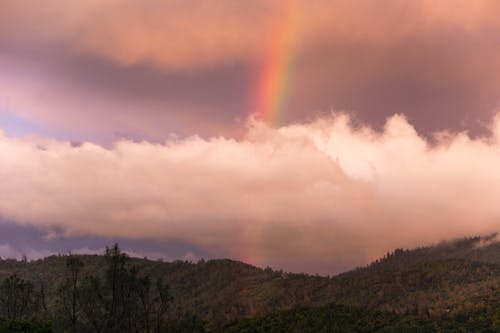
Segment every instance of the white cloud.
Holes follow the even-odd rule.
[[[29,248],[22,250],[15,247],[8,243],[0,244],[0,257],[4,259],[14,259],[21,260],[25,255],[28,260],[35,260],[43,258],[52,255],[57,254],[54,252],[49,250],[43,249],[37,249]]]
[[[299,269],[297,263],[316,266],[337,264],[346,266],[364,263],[395,247],[408,247],[455,237],[497,231],[500,225],[500,173],[500,120],[494,120],[492,137],[485,139],[470,139],[465,133],[441,135],[436,145],[430,146],[402,116],[392,116],[380,134],[367,127],[351,128],[347,116],[337,115],[307,123],[274,129],[252,120],[246,137],[240,140],[220,137],[207,140],[197,137],[169,141],[162,145],[121,141],[110,150],[87,142],[75,148],[70,143],[51,140],[32,140],[11,138],[0,134],[0,216],[23,224],[61,227],[68,236],[81,234],[105,236],[181,239],[202,246],[228,249],[234,257],[257,263]]]
[[[22,257],[22,254],[20,253],[9,244],[5,243],[6,244],[0,244],[0,257],[4,259],[18,259]]]

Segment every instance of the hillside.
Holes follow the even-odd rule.
[[[397,323],[413,318],[423,322],[438,322],[448,318],[454,322],[458,320],[475,325],[482,320],[487,320],[490,326],[500,328],[500,244],[491,237],[474,237],[411,250],[398,249],[364,268],[360,268],[332,277],[324,277],[301,274],[293,274],[259,268],[232,260],[213,260],[194,263],[178,261],[171,263],[132,258],[130,264],[137,267],[142,276],[148,275],[153,278],[162,277],[169,286],[173,299],[169,309],[169,318],[189,318],[213,327],[222,327],[228,323],[243,318],[263,318],[254,320],[275,321],[277,317],[293,323],[288,316],[309,316],[310,311],[320,317],[334,304],[344,305],[343,312],[360,309],[369,309]],[[66,270],[66,256],[52,256],[44,259],[30,262],[10,260],[0,260],[0,281],[14,273],[43,287],[48,309],[55,308],[57,301],[57,287],[62,284]],[[103,256],[77,256],[83,261],[82,276],[103,276],[105,264]],[[483,319],[477,314],[483,314]]]

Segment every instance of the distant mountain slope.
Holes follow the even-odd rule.
[[[411,250],[398,249],[369,265],[364,269],[392,269],[407,265],[415,265],[422,262],[450,259],[460,259],[497,264],[500,264],[500,239],[497,233],[491,235],[482,237],[471,237],[442,242],[436,245],[416,248]]]
[[[169,285],[174,298],[171,316],[177,317],[188,312],[204,322],[222,323],[240,318],[266,315],[281,310],[289,310],[299,307],[320,307],[335,303],[357,308],[362,307],[377,311],[386,311],[405,316],[409,315],[422,320],[435,320],[449,316],[466,320],[473,313],[495,314],[500,307],[500,245],[493,236],[468,238],[413,250],[398,249],[370,265],[333,277],[324,277],[301,274],[293,274],[259,268],[232,260],[214,260],[191,263],[179,261],[170,263],[133,258],[132,263],[141,268],[141,273],[164,278]],[[9,275],[15,273],[45,286],[49,307],[54,304],[56,287],[61,283],[65,270],[65,256],[53,256],[32,262],[0,260],[0,280]],[[103,273],[103,256],[80,256],[84,263],[84,275]]]

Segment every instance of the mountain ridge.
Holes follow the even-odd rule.
[[[242,262],[229,259],[201,260],[196,263],[182,261],[166,262],[135,258],[130,258],[130,264],[136,266],[143,276],[162,277],[170,288],[173,299],[169,313],[170,318],[180,318],[192,316],[201,322],[221,327],[235,321],[250,320],[247,325],[253,325],[258,318],[273,320],[273,313],[285,313],[279,316],[295,316],[297,309],[304,308],[318,314],[333,304],[349,308],[335,308],[335,313],[361,309],[394,315],[382,316],[398,322],[407,318],[416,318],[423,323],[462,316],[467,320],[478,321],[467,314],[485,312],[496,318],[500,316],[500,244],[494,235],[483,237],[469,237],[411,250],[396,249],[373,263],[335,276],[323,276],[300,273],[291,273],[253,266]],[[8,259],[0,261],[0,280],[15,274],[45,286],[48,308],[56,307],[57,288],[63,281],[68,256],[61,255],[28,262]],[[82,275],[103,275],[104,257],[99,255],[78,255],[84,265],[82,269]],[[500,317],[497,323],[500,330]]]

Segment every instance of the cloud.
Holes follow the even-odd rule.
[[[212,3],[198,0],[170,1],[111,0],[71,3],[61,0],[47,0],[42,4],[34,0],[0,1],[0,114],[4,109],[10,114],[4,118],[21,120],[20,133],[33,132],[70,140],[109,143],[118,137],[143,138],[151,141],[164,140],[166,133],[210,135],[235,135],[235,119],[243,119],[255,110],[257,96],[266,78],[264,63],[286,64],[287,97],[282,100],[288,112],[282,113],[281,124],[306,119],[331,110],[353,110],[364,121],[379,125],[391,114],[403,111],[419,131],[426,134],[444,128],[469,129],[475,133],[486,133],[482,122],[487,122],[498,107],[500,84],[500,47],[497,41],[500,30],[499,1],[389,1],[379,2],[356,0],[273,1],[269,0],[242,1],[222,0]]]
[[[128,256],[138,258],[147,258],[150,260],[162,260],[171,261],[176,260],[176,258],[172,257],[168,255],[163,252],[153,251],[148,251],[126,248],[121,248],[121,251],[127,254]],[[71,254],[84,255],[101,255],[105,253],[106,249],[105,247],[97,248],[90,248],[86,246],[86,247],[79,248],[71,250]],[[200,259],[198,256],[190,252],[188,252],[178,258],[177,259],[195,262]],[[0,245],[0,251],[2,249]]]
[[[19,249],[15,247],[8,243],[0,244],[0,258],[7,259],[14,259],[21,260],[25,255],[28,260],[35,260],[43,258],[52,255],[57,254],[53,251],[42,249],[37,249],[29,248]]]
[[[245,118],[248,111],[244,106],[248,98],[247,88],[240,76],[219,70],[207,76],[199,75],[164,75],[150,69],[129,70],[86,59],[61,56],[52,53],[47,57],[39,56],[38,49],[17,54],[8,54],[0,60],[0,126],[8,133],[19,134],[37,134],[77,141],[90,141],[108,144],[122,137],[147,139],[151,141],[162,140],[173,132],[181,135],[194,132],[203,135],[223,132],[234,133],[235,118]]]
[[[22,255],[17,250],[13,248],[8,244],[0,244],[0,257],[3,258],[12,259],[16,258],[17,259],[21,258]]]
[[[148,62],[159,67],[182,69],[210,66],[220,63],[245,61],[263,56],[267,52],[266,47],[276,42],[277,34],[287,22],[287,13],[291,10],[299,13],[298,32],[302,44],[321,44],[329,40],[339,40],[385,42],[405,37],[432,33],[437,29],[457,29],[461,31],[469,31],[484,26],[498,26],[497,16],[498,3],[494,1],[424,1],[414,2],[386,1],[382,4],[365,1],[268,1],[237,2],[229,0],[223,0],[213,3],[198,0],[170,1],[111,0],[105,1],[90,0],[83,3],[69,3],[63,0],[47,0],[41,5],[38,1],[30,0],[9,1],[3,0],[0,4],[0,37],[7,40],[14,40],[19,44],[62,44],[77,52],[88,52],[123,65]]]
[[[103,255],[106,249],[104,247],[98,248],[81,247],[73,249],[67,252],[62,253],[47,249],[36,249],[29,247],[24,247],[18,248],[8,243],[0,243],[0,258],[21,260],[25,255],[28,260],[36,260],[53,255],[62,254],[67,254],[69,253],[79,255]],[[140,258],[147,258],[151,260],[165,260],[172,261],[176,259],[171,257],[162,252],[140,251],[127,248],[121,250],[121,251],[131,257]],[[191,252],[186,253],[178,259],[196,262],[200,258]]]
[[[63,232],[58,236],[87,235],[155,239],[177,239],[204,247],[226,249],[232,257],[263,265],[268,264],[293,270],[332,271],[365,263],[396,247],[409,247],[454,237],[498,231],[500,224],[500,208],[497,203],[500,185],[497,167],[500,163],[500,121],[498,117],[492,124],[492,137],[471,140],[466,133],[439,133],[431,146],[403,117],[396,115],[388,119],[382,133],[365,126],[353,126],[350,118],[344,115],[332,115],[312,122],[276,128],[251,120],[246,136],[239,140],[221,137],[203,139],[195,136],[183,139],[172,139],[162,144],[120,141],[110,150],[88,142],[77,146],[62,141],[39,139],[21,139],[0,135],[0,217],[40,228],[53,227]]]

